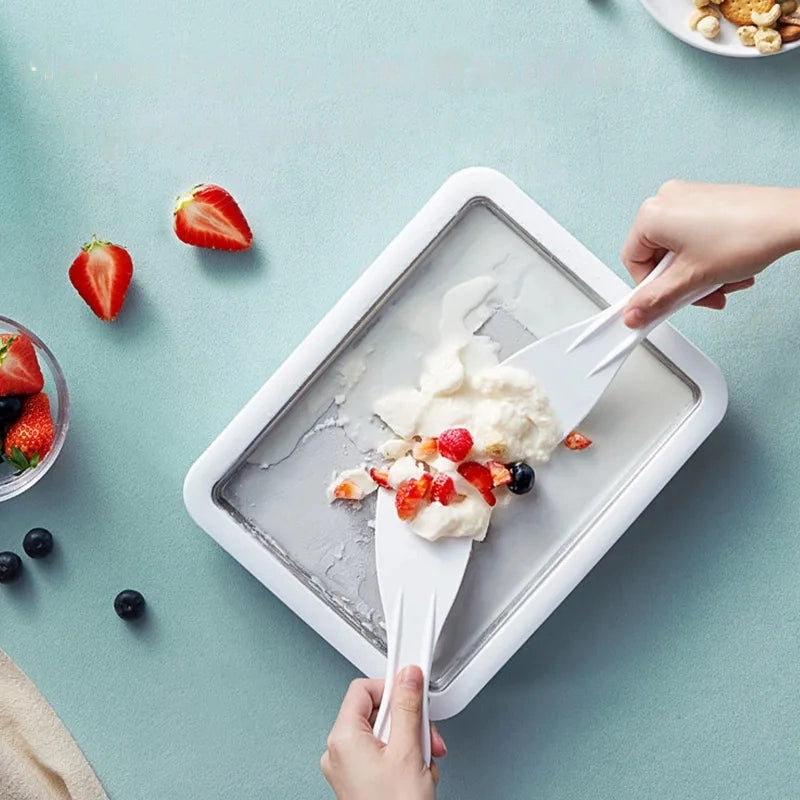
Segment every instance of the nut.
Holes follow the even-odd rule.
[[[740,26],[737,31],[739,39],[742,45],[750,47],[755,46],[755,35],[758,30],[756,26],[751,25],[749,26]]]
[[[797,0],[784,0],[780,3],[781,11],[782,15],[788,15],[792,14],[797,10],[798,6]]]
[[[791,43],[800,40],[800,24],[793,24],[791,25],[779,25],[778,30],[783,43]]]
[[[752,12],[751,15],[752,23],[760,27],[767,28],[774,26],[777,22],[781,15],[781,4],[775,3],[768,12],[764,13]]]
[[[699,9],[707,6],[710,4],[711,0],[694,0],[694,3],[695,7]],[[791,12],[787,12],[785,13],[789,13]]]
[[[707,39],[714,39],[720,32],[720,20],[712,15],[708,15],[699,21],[697,27],[697,31]]]
[[[779,32],[771,28],[760,28],[754,35],[756,49],[763,54],[773,53],[779,51],[782,45],[782,38]]]

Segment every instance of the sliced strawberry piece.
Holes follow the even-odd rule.
[[[403,482],[398,486],[395,501],[398,517],[402,520],[407,521],[414,518],[425,503],[429,502],[433,479],[430,473],[424,473],[418,478],[412,478]]]
[[[438,449],[440,454],[444,457],[452,461],[457,462],[463,461],[469,454],[474,444],[472,436],[466,428],[452,428],[444,431],[438,438]]]
[[[434,502],[438,502],[446,507],[457,498],[457,494],[454,481],[450,476],[439,473],[433,481],[431,491],[431,497]]]
[[[369,474],[371,478],[378,486],[389,489],[392,488],[389,482],[388,472],[373,467],[369,469]]]
[[[353,481],[349,480],[344,480],[336,486],[333,491],[334,499],[356,500],[360,500],[364,498],[364,493],[361,487]]]
[[[231,194],[221,187],[213,184],[200,184],[178,197],[174,207],[174,230],[181,241],[194,246],[234,251],[247,249],[251,246],[253,235],[244,215]]]
[[[481,493],[484,500],[486,501],[488,505],[493,507],[497,503],[496,498],[492,491],[487,491]]]
[[[93,237],[91,241],[83,246],[81,252],[73,262],[69,270],[69,279],[79,294],[99,318],[105,321],[111,321],[116,317],[122,307],[133,273],[133,266],[130,254],[122,247]]]
[[[437,439],[433,438],[427,438],[415,443],[412,448],[412,454],[415,459],[419,461],[428,461],[434,459],[438,454]]]
[[[493,485],[492,474],[488,468],[474,461],[461,463],[457,469],[464,479],[474,486],[480,493],[491,492]]]
[[[571,450],[584,450],[592,445],[592,440],[591,440],[583,434],[578,431],[572,431],[564,438],[564,445]]]
[[[493,460],[488,460],[486,465],[490,472],[494,487],[510,484],[512,480],[511,473],[504,463]]]
[[[37,358],[33,344],[29,338],[21,334],[3,334],[0,338],[0,397],[12,395],[29,395],[38,393],[43,389],[44,379]]]
[[[50,411],[49,397],[44,393],[38,393],[23,400],[21,415],[9,428],[4,441],[4,450],[7,460],[20,472],[36,467],[51,448],[54,440],[54,426]]]

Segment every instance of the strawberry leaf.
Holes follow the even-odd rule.
[[[36,466],[39,461],[39,456],[37,452],[33,457],[36,461],[36,463],[32,463],[18,447],[12,447],[12,452],[10,456],[6,455],[5,457],[8,463],[18,471],[14,473],[15,477],[20,475],[28,469]]]

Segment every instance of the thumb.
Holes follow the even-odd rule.
[[[421,732],[424,680],[422,670],[417,666],[407,666],[400,672],[394,685],[390,703],[391,725],[388,748],[404,755],[418,756],[422,761]]]
[[[653,322],[668,312],[684,298],[699,287],[692,271],[677,258],[673,264],[661,275],[653,281],[635,292],[624,312],[623,321],[630,328],[641,328]]]

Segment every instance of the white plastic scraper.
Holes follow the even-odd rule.
[[[472,539],[447,538],[431,542],[415,534],[408,524],[398,518],[394,504],[394,493],[378,488],[375,536],[377,574],[387,631],[387,666],[385,690],[374,728],[376,736],[388,742],[390,723],[388,704],[395,677],[402,667],[413,664],[421,667],[426,687],[429,683],[435,645],[462,581],[472,546]],[[719,287],[709,287],[683,298],[661,317],[644,329],[632,330],[624,326],[623,313],[634,294],[669,268],[674,255],[668,254],[638,288],[607,309],[584,321],[552,334],[519,351],[503,363],[529,371],[547,396],[564,435],[575,428],[594,406],[630,353],[659,324],[677,310],[707,295]],[[425,763],[430,764],[428,696],[425,692],[421,733]]]
[[[719,286],[706,287],[682,298],[657,320],[642,329],[631,330],[623,322],[624,311],[635,294],[669,268],[675,257],[670,252],[637,288],[608,308],[586,320],[556,332],[522,349],[507,359],[504,364],[520,368],[531,374],[549,400],[551,407],[564,435],[574,429],[592,409],[631,352],[660,324],[672,314],[716,290]]]
[[[397,516],[394,493],[379,487],[376,512],[375,541],[377,574],[387,633],[387,665],[385,689],[374,727],[375,735],[387,743],[390,730],[389,700],[396,675],[404,666],[418,665],[423,673],[423,686],[428,687],[435,645],[462,581],[471,550],[472,540],[467,538],[446,538],[431,542],[414,533],[409,525]],[[427,689],[424,693],[421,731],[423,756],[427,766],[431,758],[429,723],[428,694]]]

